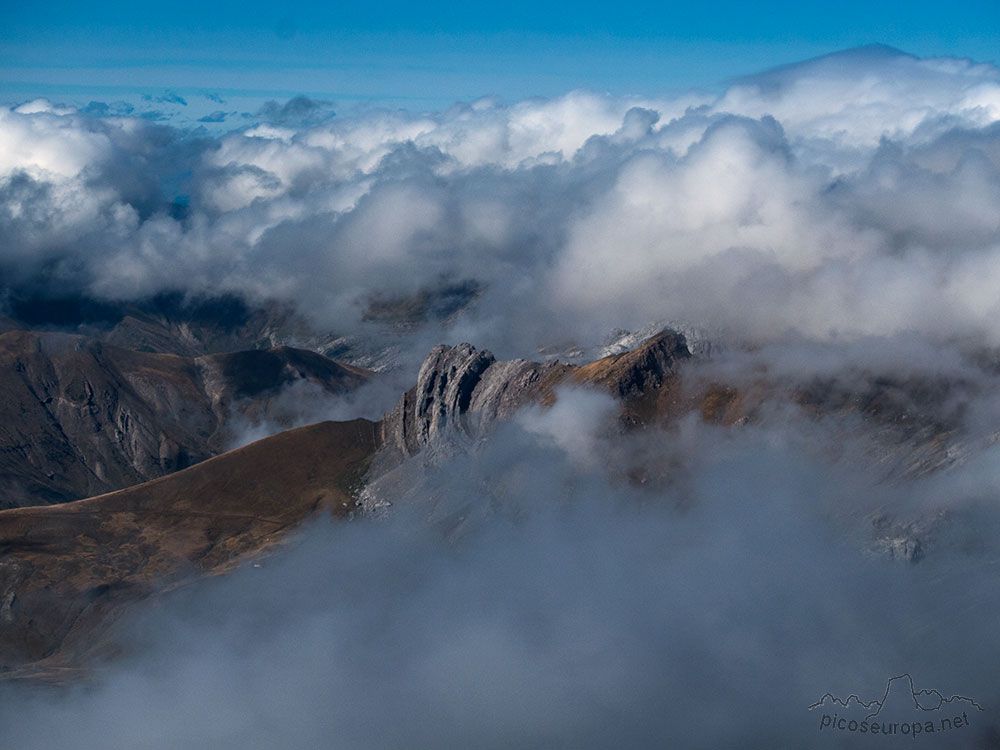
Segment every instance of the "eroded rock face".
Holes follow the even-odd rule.
[[[287,348],[194,357],[129,351],[83,336],[58,333],[10,332],[0,336],[0,508],[63,502],[104,493],[165,475],[222,452],[227,447],[226,422],[241,409],[268,400],[290,381],[309,380],[328,392],[345,392],[368,380],[368,372],[345,366],[314,353]]]
[[[438,440],[450,430],[467,435],[476,435],[498,419],[507,418],[520,406],[540,396],[546,388],[550,388],[569,367],[556,362],[540,363],[518,360],[498,362],[489,351],[481,351],[467,343],[452,347],[441,345],[434,348],[421,366],[416,386],[405,393],[396,406],[381,422],[383,443],[405,456],[412,456]]]
[[[441,345],[432,350],[420,369],[416,386],[405,393],[393,411],[382,420],[383,442],[406,456],[412,456],[432,444],[451,428],[467,435],[478,435],[498,420],[509,419],[517,409],[528,403],[551,400],[555,386],[569,383],[600,388],[620,400],[626,408],[641,400],[648,400],[664,393],[677,374],[679,364],[691,357],[683,335],[667,329],[630,352],[613,355],[581,367],[552,361],[542,363],[519,359],[499,362],[489,351],[481,351],[466,343],[452,347]]]

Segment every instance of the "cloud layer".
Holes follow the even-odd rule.
[[[595,345],[611,329],[675,318],[741,338],[772,340],[793,331],[817,339],[918,331],[936,338],[975,337],[996,345],[1000,246],[1000,69],[955,59],[923,60],[885,49],[867,47],[737,81],[719,97],[693,95],[674,100],[616,99],[585,92],[508,104],[486,99],[430,114],[383,111],[347,118],[313,118],[321,105],[301,98],[261,113],[256,125],[215,138],[127,117],[95,117],[37,100],[0,115],[0,230],[5,238],[0,264],[8,279],[38,279],[112,299],[134,299],[166,288],[291,301],[320,328],[354,332],[372,298],[396,299],[470,279],[486,290],[441,338],[469,339],[509,356],[565,340]]]
[[[127,658],[105,667],[92,684],[73,690],[0,693],[0,718],[8,741],[19,748],[315,748],[461,748],[836,747],[807,707],[826,693],[876,695],[889,676],[909,671],[921,686],[970,695],[989,709],[969,729],[933,747],[980,747],[997,708],[995,613],[1000,606],[993,579],[1000,517],[979,493],[998,489],[995,454],[949,481],[951,511],[960,514],[951,543],[917,565],[860,553],[872,531],[864,514],[911,494],[934,493],[933,486],[888,487],[858,464],[813,455],[817,437],[789,427],[756,426],[736,433],[692,422],[668,434],[644,437],[649,452],[684,474],[657,489],[630,487],[602,468],[601,409],[590,394],[564,393],[564,409],[523,415],[474,451],[436,463],[401,497],[390,515],[346,524],[315,523],[281,553],[224,578],[204,582],[150,608],[129,630]]]

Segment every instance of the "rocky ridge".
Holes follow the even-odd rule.
[[[384,445],[405,457],[412,456],[443,438],[448,432],[473,436],[481,435],[497,421],[509,419],[518,408],[532,402],[549,403],[554,399],[556,386],[573,384],[595,386],[621,400],[628,419],[638,422],[637,409],[642,402],[654,402],[663,397],[677,377],[679,364],[691,358],[684,336],[673,331],[662,331],[633,351],[606,357],[585,366],[563,364],[557,361],[535,362],[522,359],[499,361],[488,351],[481,351],[466,343],[451,347],[442,345],[434,348],[421,366],[415,386],[405,393],[395,407],[381,422],[381,438]]]

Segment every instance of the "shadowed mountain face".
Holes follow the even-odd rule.
[[[169,291],[132,301],[100,300],[71,289],[52,291],[42,282],[20,286],[0,286],[0,332],[28,330],[82,335],[125,349],[190,357],[271,348],[284,345],[316,351],[338,360],[377,370],[398,368],[401,364],[401,340],[424,326],[449,320],[466,308],[482,293],[482,286],[471,280],[452,282],[443,278],[407,296],[386,297],[375,294],[368,301],[361,329],[337,331],[319,327],[287,303],[271,300],[251,301],[239,295],[196,296]]]
[[[234,415],[260,409],[286,385],[296,381],[310,381],[329,393],[345,393],[367,381],[369,372],[337,363],[314,353],[285,347],[188,358],[170,354],[154,354],[124,349],[81,336],[58,333],[10,332],[0,335],[0,508],[63,502],[106,492],[162,476],[223,452],[231,436],[225,426]]]
[[[166,292],[135,302],[100,301],[68,290],[62,295],[35,293],[30,289],[9,288],[4,290],[5,314],[0,315],[0,330],[44,330],[87,335],[120,347],[140,351],[195,356],[269,347],[281,343],[298,332],[301,325],[288,310],[277,305],[252,306],[239,297],[230,295],[204,298],[188,298],[178,293]]]

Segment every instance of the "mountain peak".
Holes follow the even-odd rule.
[[[755,74],[735,79],[735,84],[756,85],[763,91],[771,89],[779,89],[805,75],[822,75],[834,72],[842,73],[846,70],[864,70],[905,60],[916,61],[918,57],[889,45],[876,43],[839,50],[809,59],[771,68]]]

